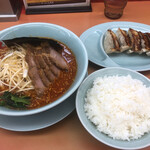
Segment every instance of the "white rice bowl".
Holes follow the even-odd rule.
[[[94,80],[92,88],[88,90],[85,100],[85,103],[84,108],[87,116],[96,126],[99,131],[104,133],[107,134],[114,139],[127,140],[131,140],[140,138],[141,136],[150,131],[150,88],[145,86],[140,80],[134,79],[129,75],[125,76],[112,76],[98,77]]]
[[[150,117],[148,113],[150,110],[149,108],[150,104],[149,94],[150,80],[143,75],[137,72],[132,70],[119,67],[111,67],[107,68],[104,68],[96,71],[89,75],[82,83],[79,88],[77,92],[76,99],[76,108],[77,114],[83,126],[94,138],[103,143],[109,146],[120,149],[139,149],[144,148],[150,146],[150,141],[149,143],[150,135]],[[119,81],[123,77],[127,77],[128,83],[130,79],[130,83],[126,84],[125,78],[124,80],[125,90],[121,90],[119,84],[122,80],[113,88],[113,97],[111,92],[109,96],[105,97],[106,93],[109,94],[105,90],[110,88],[110,85],[113,85],[113,82],[109,82],[101,87],[101,92],[99,92],[99,87],[97,84],[100,79],[108,78],[109,77],[117,78],[120,77]],[[117,100],[116,98],[118,94],[119,98]],[[97,88],[97,92],[93,89]],[[95,100],[96,99],[93,103],[93,96]],[[127,92],[132,91],[130,94]],[[95,83],[96,87],[93,87]],[[90,104],[92,101],[93,105]],[[137,87],[134,85],[138,85]]]

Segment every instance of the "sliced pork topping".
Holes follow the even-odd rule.
[[[46,87],[50,87],[49,86],[51,82],[46,75],[45,71],[43,69],[39,69],[38,72],[43,83]]]
[[[61,69],[63,69],[68,70],[68,66],[67,63],[60,53],[55,50],[49,43],[45,42],[41,44],[42,48],[42,49],[44,53],[43,55],[44,55],[50,59],[51,61],[52,62],[58,67]]]
[[[62,69],[64,69],[68,70],[68,66],[66,62],[59,53],[54,50],[50,48],[49,47],[50,52],[49,50],[49,57],[52,62],[54,62],[54,64],[58,67]]]
[[[44,55],[43,58],[46,63],[52,72],[52,73],[58,77],[60,73],[60,69],[52,63],[50,59],[48,57]]]
[[[43,69],[47,67],[47,65],[45,61],[42,56],[43,55],[35,55],[35,59],[36,57],[37,62],[41,69],[42,68]]]
[[[56,78],[56,77],[52,72],[52,71],[48,69],[50,68],[45,68],[44,70],[46,77],[50,80],[48,81],[53,82]]]
[[[29,51],[26,52],[26,56],[25,58],[27,62],[29,67],[29,72],[28,70],[29,76],[31,79],[36,92],[38,96],[44,95],[43,94],[44,92],[46,87],[45,86],[43,83],[43,82],[40,76],[39,75],[38,69],[35,62],[33,54]]]
[[[32,62],[32,66],[35,65],[33,66],[37,69],[36,72],[41,80],[44,87],[49,87],[50,83],[52,83],[60,74],[61,70],[67,70],[68,68],[67,62],[64,59],[59,52],[55,51],[47,42],[46,46],[40,47],[41,46],[36,47],[32,46],[29,44],[25,45],[26,48],[28,48],[28,54],[30,53],[31,56],[34,56],[32,61],[27,59],[26,58],[27,62],[31,61]],[[35,86],[36,87],[39,85],[35,85],[37,83],[34,81],[33,82]],[[35,80],[33,76],[31,79],[32,80]]]
[[[57,78],[60,74],[60,72],[59,68],[58,68],[53,64],[50,66],[49,67],[53,74],[57,76]]]
[[[44,85],[48,87],[50,83],[54,81],[56,79],[55,75],[52,71],[49,65],[48,66],[42,56],[35,56],[36,60],[35,58],[36,65],[38,66],[39,73],[42,80],[44,84]]]

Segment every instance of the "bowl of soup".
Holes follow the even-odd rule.
[[[70,96],[75,92],[81,83],[85,76],[87,71],[88,63],[88,58],[86,50],[83,44],[79,38],[71,31],[63,27],[54,24],[44,23],[27,23],[10,27],[1,31],[0,34],[0,77],[0,114],[4,115],[15,116],[22,116],[29,115],[45,111],[52,108],[66,100]]]

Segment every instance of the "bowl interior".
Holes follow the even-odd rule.
[[[93,84],[94,79],[98,77],[110,76],[117,75],[122,76],[131,75],[132,78],[140,80],[147,86],[150,86],[150,81],[144,76],[139,73],[126,69],[113,67],[111,68],[107,68],[99,70],[95,72],[90,75],[83,81],[78,90],[76,98],[76,105],[77,113],[82,124],[89,133],[98,140],[109,146],[121,149],[136,149],[143,148],[150,145],[149,143],[150,135],[150,134],[146,134],[137,140],[133,140],[129,142],[127,141],[118,140],[114,140],[110,137],[105,134],[102,133],[97,130],[95,125],[89,120],[87,118],[85,114],[84,107],[84,101],[87,90],[91,88]]]
[[[11,38],[22,37],[46,37],[54,39],[59,41],[63,43],[69,47],[75,55],[78,66],[77,72],[75,80],[67,92],[61,97],[57,100],[52,103],[37,109],[29,110],[19,110],[19,111],[6,108],[2,107],[0,107],[0,114],[15,116],[28,115],[29,115],[44,111],[53,107],[60,103],[70,96],[78,87],[84,78],[87,71],[88,61],[87,53],[85,48],[82,42],[81,41],[74,33],[67,29],[57,25],[46,23],[26,23],[28,24],[23,24],[11,27],[4,30],[0,32],[0,40],[13,39]]]

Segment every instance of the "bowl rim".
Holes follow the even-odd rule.
[[[85,66],[80,75],[80,77],[73,87],[71,89],[67,89],[69,90],[69,93],[67,92],[62,95],[64,96],[62,96],[55,101],[42,107],[30,110],[17,110],[19,111],[9,109],[9,111],[0,109],[0,115],[13,116],[24,116],[31,115],[35,114],[40,113],[49,109],[50,109],[64,101],[66,99],[74,93],[77,89],[81,83],[85,76],[87,72],[88,64],[88,55],[86,49],[84,45],[78,36],[70,30],[66,28],[56,24],[40,22],[35,22],[31,23],[25,23],[17,25],[12,26],[5,29],[1,31],[0,30],[0,35],[6,32],[6,33],[10,31],[19,27],[27,27],[31,25],[37,25],[42,26],[44,25],[48,27],[54,27],[58,29],[62,30],[67,33],[68,33],[74,37],[76,39],[77,39],[81,46],[82,47],[85,59],[84,66]]]
[[[99,136],[94,134],[92,129],[91,128],[92,125],[96,126],[86,117],[86,115],[82,115],[83,112],[85,114],[85,112],[79,109],[80,106],[80,108],[82,107],[80,101],[84,101],[80,99],[82,98],[79,98],[80,89],[84,87],[84,84],[88,82],[89,79],[93,76],[95,76],[95,74],[99,74],[104,71],[107,70],[113,69],[115,71],[117,69],[124,70],[137,74],[148,81],[150,84],[150,79],[145,76],[142,74],[138,72],[127,68],[119,67],[108,67],[106,68],[98,69],[98,70],[92,73],[83,80],[83,81],[79,87],[76,95],[76,109],[77,115],[80,121],[83,126],[89,133],[90,134],[97,140],[102,143],[111,147],[119,149],[128,149],[133,150],[138,149],[145,148],[149,146],[150,146],[150,142],[149,144],[146,144],[142,146],[132,147],[134,146],[129,147],[128,145],[128,147],[118,146],[117,144],[115,145],[110,143],[105,140],[100,138]],[[86,118],[91,125],[88,124],[88,125],[85,123],[84,118]],[[96,131],[96,129],[94,126],[94,131]],[[100,134],[102,134],[101,131]],[[115,140],[118,141],[120,140]],[[99,132],[98,130],[97,132]],[[148,134],[150,134],[149,132]],[[134,141],[136,141],[135,139]],[[93,81],[92,82],[93,84]]]

